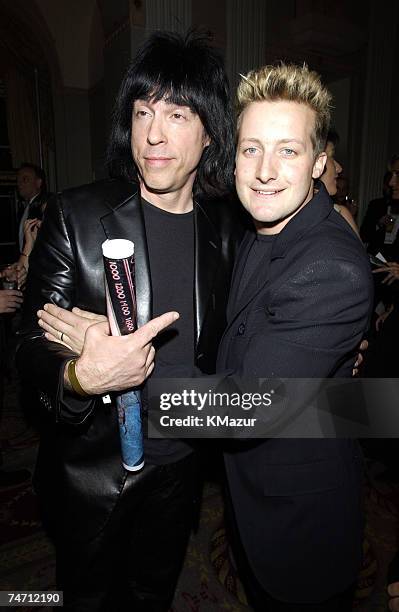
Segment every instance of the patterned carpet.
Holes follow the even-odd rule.
[[[214,612],[222,610],[233,612],[248,611],[245,595],[237,574],[223,524],[223,503],[219,483],[207,481],[204,492],[199,529],[191,538],[172,608],[172,612]],[[54,588],[54,551],[41,526],[36,499],[29,482],[19,486],[0,490],[0,590],[16,589],[45,590]],[[359,579],[355,612],[385,612],[387,608],[385,589],[386,567],[399,544],[399,486],[385,481],[378,474],[379,465],[371,464],[366,492],[367,522],[363,567]],[[25,467],[33,468],[38,440],[36,434],[27,424],[17,405],[15,381],[7,385],[5,408],[0,437],[5,456],[5,466],[10,469]],[[22,612],[33,612],[44,608],[19,607]]]

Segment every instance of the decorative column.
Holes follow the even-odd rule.
[[[396,0],[387,0],[383,6],[377,2],[370,2],[369,38],[363,120],[359,194],[360,214],[361,219],[370,200],[381,196],[383,176],[387,168],[387,163],[390,153],[388,149],[388,142],[392,81],[395,43],[397,34],[398,4]]]
[[[246,74],[250,69],[259,67],[264,64],[265,50],[265,42],[266,4],[265,0],[226,0],[227,35],[226,62],[226,68],[229,76],[232,89],[234,92],[239,80],[239,74]]]

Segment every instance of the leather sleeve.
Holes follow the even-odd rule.
[[[42,404],[56,422],[79,424],[86,420],[93,409],[96,398],[82,399],[63,390],[63,375],[65,363],[75,355],[69,349],[45,339],[44,334],[37,321],[37,312],[48,301],[70,310],[76,303],[75,278],[75,259],[74,246],[63,210],[62,196],[58,194],[49,202],[43,223],[39,233],[31,256],[27,287],[25,293],[21,327],[19,333],[20,341],[17,353],[17,364],[24,384],[37,388]]]

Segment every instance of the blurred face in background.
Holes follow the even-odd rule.
[[[29,201],[40,192],[42,181],[36,174],[32,168],[21,168],[17,174],[17,188],[19,194],[23,200]]]
[[[336,194],[336,199],[340,201],[345,199],[349,194],[349,182],[347,178],[342,176],[338,176],[336,180],[337,191]]]
[[[391,188],[392,192],[392,199],[395,200],[399,200],[399,160],[396,160],[392,165],[391,170],[392,174],[391,178],[389,182],[389,187]]]
[[[327,157],[327,159],[324,173],[320,178],[324,184],[330,196],[334,196],[337,192],[337,179],[339,175],[342,171],[342,167],[339,162],[335,160],[335,145],[331,142],[327,142],[325,150]]]

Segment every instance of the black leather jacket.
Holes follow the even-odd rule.
[[[32,255],[23,313],[20,344],[17,360],[25,382],[39,390],[42,403],[55,426],[49,435],[43,437],[38,464],[36,482],[38,490],[48,494],[49,478],[62,478],[62,507],[68,517],[69,525],[75,523],[78,538],[82,513],[90,513],[90,524],[85,526],[82,537],[94,536],[105,522],[123,487],[126,473],[121,465],[117,420],[115,406],[104,405],[99,398],[81,399],[63,391],[63,366],[72,354],[68,349],[45,339],[37,321],[36,312],[48,301],[69,309],[75,306],[98,313],[106,312],[101,244],[107,238],[125,238],[135,241],[136,292],[139,326],[151,318],[151,290],[145,230],[138,186],[121,180],[108,180],[65,191],[57,196],[49,203],[43,224]],[[195,364],[205,373],[214,373],[218,344],[226,323],[225,312],[235,251],[244,231],[234,203],[214,201],[195,203]]]

